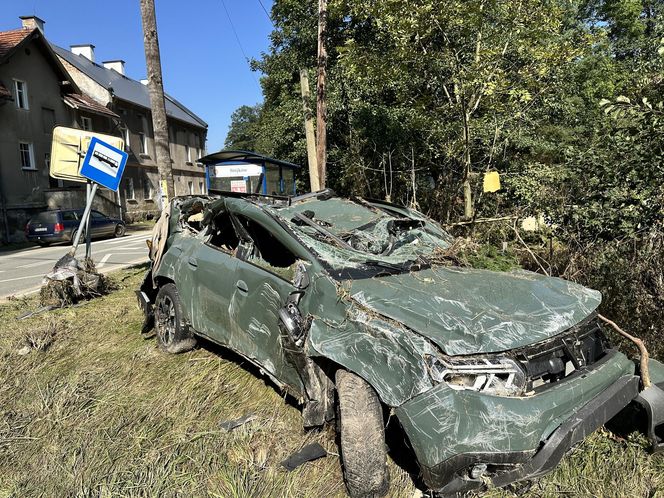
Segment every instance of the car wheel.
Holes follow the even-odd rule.
[[[183,311],[179,294],[175,285],[170,283],[161,287],[155,300],[154,310],[155,320],[155,327],[157,342],[160,348],[166,352],[175,354],[185,352],[194,348],[196,344],[196,339],[191,329],[184,319]]]
[[[119,224],[115,226],[114,236],[117,238],[124,236],[126,229],[125,231],[125,226],[121,224]]]
[[[387,467],[387,458],[382,409],[378,396],[372,387],[360,377],[341,368],[336,374],[336,386],[338,397],[337,425],[340,442],[344,477],[349,494],[352,498],[384,496],[388,492],[389,482],[389,471]]]
[[[72,231],[71,238],[71,244],[73,245],[76,239],[78,231],[78,229],[76,229]],[[85,238],[85,234],[83,233],[79,242],[84,242]]]

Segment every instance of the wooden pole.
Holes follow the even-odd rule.
[[[156,159],[160,180],[159,184],[161,192],[160,200],[162,211],[166,206],[165,198],[171,200],[175,194],[171,160],[169,146],[168,128],[165,104],[159,46],[155,13],[154,0],[140,0],[148,83],[156,154]]]
[[[326,66],[327,56],[325,43],[326,33],[327,9],[327,0],[319,0],[318,44],[318,62],[317,85],[317,131],[316,135],[317,143],[317,160],[319,176],[320,188],[324,190],[326,183],[326,97],[325,93],[326,89]]]
[[[318,167],[317,162],[317,157],[313,118],[312,112],[309,104],[310,94],[310,90],[307,69],[300,69],[300,75],[301,91],[303,106],[305,131],[307,150],[309,172],[310,184],[310,188],[312,192],[320,191],[320,184]]]

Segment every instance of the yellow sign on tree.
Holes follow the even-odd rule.
[[[485,173],[483,183],[483,192],[495,192],[501,189],[500,178],[500,174],[496,171],[493,171]]]

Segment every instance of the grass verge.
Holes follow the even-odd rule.
[[[78,307],[54,311],[16,322],[18,314],[38,306],[36,298],[17,299],[0,306],[0,496],[205,496],[218,497],[345,496],[339,460],[335,455],[307,464],[288,474],[279,463],[304,445],[316,441],[332,453],[338,453],[332,429],[304,432],[299,410],[290,404],[269,384],[233,355],[209,346],[180,356],[161,353],[153,342],[140,337],[141,316],[134,303],[133,291],[143,275],[139,268],[113,274],[119,290]],[[664,458],[647,456],[640,436],[621,441],[600,430],[567,456],[555,472],[535,483],[525,496],[653,496],[664,493]],[[411,497],[418,493],[409,474],[390,461],[392,480],[390,496]],[[231,432],[222,431],[219,422],[255,413],[257,419]],[[492,497],[512,496],[509,491],[493,490],[486,494]]]

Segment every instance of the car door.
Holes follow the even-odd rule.
[[[230,330],[230,305],[237,259],[233,254],[239,243],[228,213],[220,213],[202,235],[200,239],[193,242],[182,253],[180,257],[182,259],[178,286],[191,289],[190,296],[182,295],[186,306],[191,310],[190,317],[194,329],[201,334],[223,345],[232,346]]]
[[[91,221],[90,225],[91,229],[91,233],[93,237],[99,237],[108,235],[113,232],[110,220],[103,214],[97,211],[93,210],[91,213]]]
[[[280,381],[302,391],[302,381],[294,365],[285,357],[280,337],[279,318],[279,310],[284,306],[289,295],[296,290],[292,282],[295,264],[298,260],[272,232],[259,222],[237,214],[236,218],[247,231],[250,238],[251,247],[238,251],[239,256],[233,277],[229,311],[231,346],[245,356],[253,360]],[[241,241],[240,248],[246,243]]]

